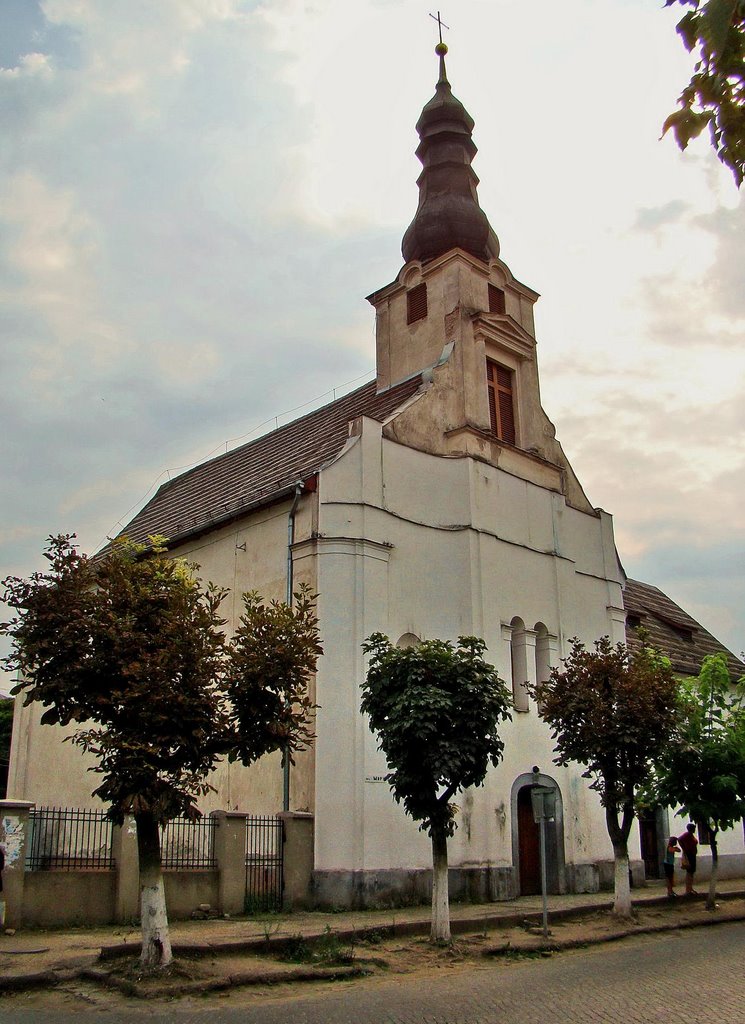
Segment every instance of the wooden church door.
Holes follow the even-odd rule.
[[[518,821],[520,895],[529,895],[541,893],[540,850],[540,833],[538,824],[534,821],[531,798],[531,786],[524,786],[519,790],[517,799]]]

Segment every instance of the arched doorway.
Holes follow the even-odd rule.
[[[523,786],[518,792],[517,801],[519,849],[519,869],[520,895],[529,895],[541,893],[540,848],[540,827],[534,820],[531,797],[531,786]]]
[[[530,793],[535,778],[527,773],[518,777],[513,784],[511,801],[512,809],[512,831],[513,861],[516,877],[516,890],[519,895],[533,895],[541,892],[540,843],[540,827],[534,820]],[[563,810],[561,792],[553,779],[545,775],[539,775],[538,784],[556,789],[556,816],[554,821],[546,822],[546,851],[547,891],[554,894],[566,891],[564,876]]]

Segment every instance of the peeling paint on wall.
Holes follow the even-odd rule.
[[[463,827],[466,833],[468,842],[471,843],[471,827],[473,807],[473,794],[467,791],[464,795],[464,806],[462,810],[462,819]]]
[[[494,809],[496,818],[497,828],[501,836],[503,836],[505,831],[507,817],[505,803],[501,801]]]
[[[22,824],[18,818],[4,817],[2,821],[3,826],[5,859],[6,867],[12,867],[19,859],[23,850],[24,840],[24,833]]]

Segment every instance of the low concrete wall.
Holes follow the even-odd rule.
[[[432,873],[430,869],[402,870],[382,870],[373,871],[313,871],[311,892],[314,906],[323,909],[345,908],[364,909],[385,909],[431,903],[432,894]],[[452,901],[469,902],[488,902],[514,899],[516,895],[514,871],[511,867],[487,867],[483,868],[450,868],[448,873],[449,897]]]
[[[113,869],[107,870],[26,870],[26,847],[30,833],[29,814],[34,805],[28,802],[0,801],[0,841],[6,850],[6,866],[3,874],[6,926],[16,928],[26,926],[41,927],[132,922],[139,918],[139,877],[136,832],[133,820],[128,818],[121,827],[113,829],[112,844]],[[246,815],[241,813],[214,811],[215,830],[214,839],[215,868],[208,870],[164,870],[164,885],[169,918],[188,918],[203,903],[222,914],[238,914],[244,911],[246,876],[245,853]],[[313,819],[308,815],[286,815],[284,823],[288,839],[285,850],[285,864],[289,886],[289,905],[308,906],[312,865]]]
[[[24,890],[23,926],[49,928],[73,925],[95,925],[111,923],[115,920],[116,872],[112,871],[26,871]]]
[[[745,854],[719,854],[719,870],[718,877],[724,879],[745,877]],[[697,860],[697,868],[695,876],[695,883],[710,879],[712,862],[709,852],[699,853]],[[676,877],[683,877],[683,872],[676,863]]]
[[[598,876],[599,878],[599,887],[601,891],[613,891],[615,887],[615,863],[613,859],[597,861]],[[646,876],[644,862],[641,860],[629,860],[629,867],[631,878],[631,884],[632,888],[643,887],[646,883]]]
[[[600,874],[598,866],[592,862],[586,864],[568,864],[565,868],[567,891],[571,893],[594,893],[600,890]]]
[[[176,919],[186,919],[202,904],[209,904],[211,908],[222,911],[219,901],[219,872],[215,870],[195,871],[182,871],[167,870],[163,872],[166,901],[169,918]]]

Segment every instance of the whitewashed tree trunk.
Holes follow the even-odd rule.
[[[618,806],[609,805],[605,807],[606,822],[614,853],[614,900],[613,911],[616,916],[629,919],[632,915],[632,909],[629,874],[628,839],[634,818],[633,795],[631,793],[624,803],[620,825],[618,818]]]
[[[442,944],[451,942],[449,909],[448,874],[447,836],[443,834],[432,834],[433,876],[431,941]]]
[[[706,903],[706,909],[712,911],[716,909],[716,891],[718,879],[719,861],[716,833],[712,829],[711,838],[711,844],[712,860],[710,880]]]
[[[632,917],[632,907],[629,874],[629,862],[627,846],[614,848],[615,869],[614,886],[614,902],[613,911],[616,916],[623,917]]]
[[[166,966],[172,962],[172,953],[168,923],[161,863],[159,826],[150,813],[136,814],[140,881],[140,902],[142,937],[142,945],[140,961],[144,967]]]

